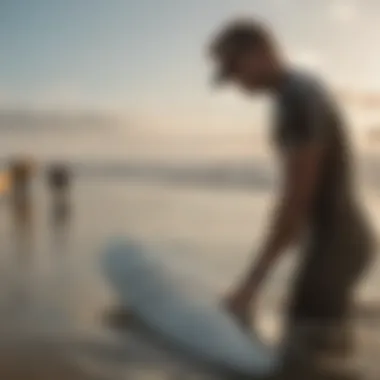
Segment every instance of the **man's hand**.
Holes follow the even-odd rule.
[[[256,262],[241,285],[226,299],[226,307],[236,318],[242,325],[247,326],[250,320],[250,307],[254,306],[257,295],[268,272],[279,257],[299,235],[307,216],[314,193],[321,154],[321,150],[319,146],[307,145],[299,149],[288,158],[286,171],[285,184],[283,191],[283,195],[279,203],[279,207],[276,212],[273,226],[269,236],[256,259]]]
[[[247,328],[249,327],[252,321],[251,318],[254,313],[255,301],[256,297],[255,296],[256,292],[254,288],[247,283],[242,286],[238,288],[227,297],[224,302],[225,307],[232,315],[242,327]]]

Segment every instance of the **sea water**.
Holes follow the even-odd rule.
[[[73,183],[71,223],[63,236],[64,246],[57,244],[56,233],[49,224],[49,197],[41,181],[35,185],[35,207],[33,235],[24,258],[17,258],[15,254],[15,233],[10,222],[7,203],[3,202],[3,211],[0,215],[1,241],[2,252],[0,304],[2,331],[10,340],[15,336],[36,332],[47,335],[50,340],[90,341],[81,354],[81,366],[108,374],[118,379],[127,378],[132,374],[135,380],[148,378],[163,379],[178,373],[184,378],[186,372],[201,380],[205,374],[185,365],[178,357],[147,340],[131,334],[122,337],[107,330],[101,322],[103,313],[116,304],[116,299],[99,271],[98,260],[102,249],[112,236],[129,236],[151,247],[168,266],[169,270],[179,273],[192,292],[203,293],[220,300],[253,260],[266,229],[275,195],[274,189],[218,189],[200,186],[165,184],[154,182],[130,180],[127,176],[116,179],[101,176],[79,177]],[[297,252],[290,252],[270,276],[259,301],[257,326],[266,340],[275,341],[279,336],[292,273],[297,262]],[[357,320],[363,353],[361,361],[363,367],[376,367],[376,353],[380,347],[380,334],[376,338],[376,330],[365,321]],[[360,288],[358,296],[361,302],[375,303],[380,279],[380,265],[377,259]],[[380,221],[377,216],[380,206],[377,194],[369,189],[363,189],[364,199],[378,231],[380,227]]]

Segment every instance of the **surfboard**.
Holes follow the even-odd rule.
[[[169,271],[163,262],[159,262],[156,254],[138,243],[122,240],[113,242],[106,250],[102,262],[102,268],[109,283],[118,297],[121,305],[131,310],[145,323],[153,330],[188,352],[195,357],[236,373],[262,378],[273,375],[280,367],[280,354],[278,349],[268,347],[258,338],[249,334],[237,325],[232,317],[215,302],[204,300],[199,295],[193,294],[189,290],[189,286],[182,286],[179,278]]]

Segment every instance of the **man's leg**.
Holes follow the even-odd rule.
[[[336,268],[325,253],[312,252],[308,257],[304,265],[299,268],[298,278],[296,282],[292,301],[289,308],[287,332],[288,340],[290,339],[294,341],[293,345],[300,347],[300,349],[312,355],[318,354],[324,351],[327,352],[334,347],[334,350],[347,351],[346,343],[347,339],[342,339],[345,335],[349,317],[350,305],[350,293],[348,287],[339,282],[339,276]]]
[[[295,344],[314,354],[336,355],[346,356],[353,350],[353,335],[351,323],[351,314],[353,303],[353,293],[357,284],[365,270],[370,259],[369,247],[364,241],[354,244],[347,239],[343,244],[335,245],[335,247],[324,244],[325,249],[320,245],[316,245],[307,253],[304,265],[300,266],[292,301],[289,308],[288,334],[290,339],[295,340]]]

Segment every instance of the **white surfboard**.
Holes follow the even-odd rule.
[[[259,377],[272,375],[279,367],[279,353],[266,346],[256,338],[244,333],[235,323],[232,317],[215,303],[206,303],[199,298],[189,294],[180,284],[181,282],[153,257],[152,253],[139,244],[125,241],[119,241],[113,243],[106,251],[103,264],[108,280],[118,295],[122,304],[132,310],[151,328],[185,349],[195,356],[235,372]]]

